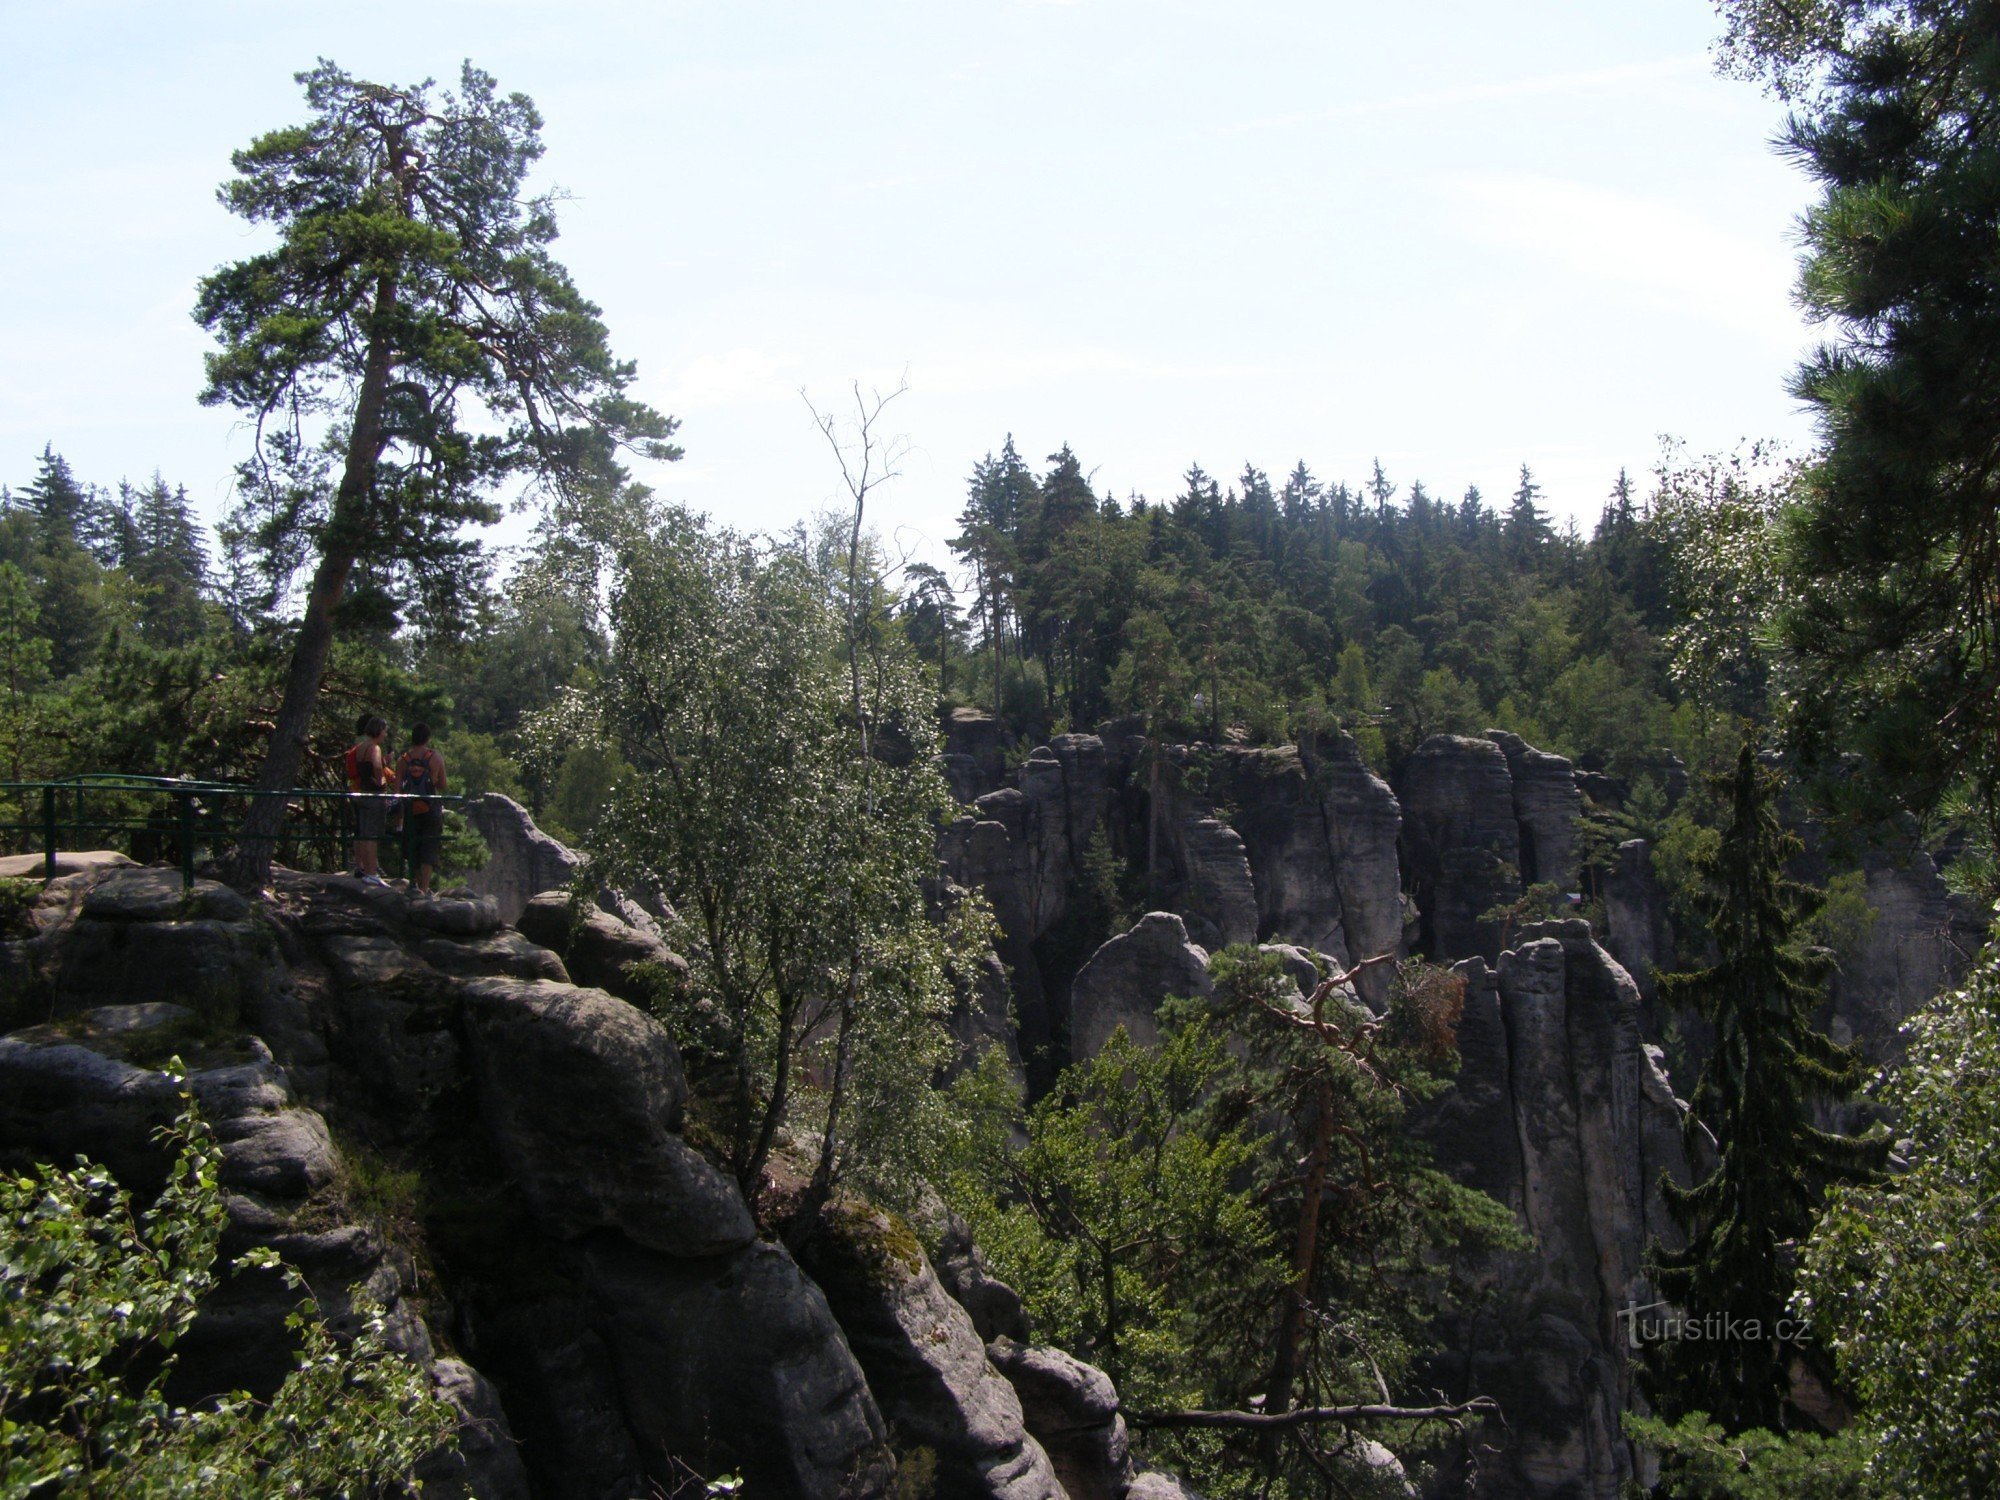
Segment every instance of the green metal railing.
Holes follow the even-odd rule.
[[[118,773],[85,773],[67,779],[0,783],[0,805],[19,802],[20,820],[0,822],[0,839],[38,845],[45,856],[45,877],[54,878],[61,845],[67,838],[77,848],[86,833],[125,833],[131,845],[174,846],[185,886],[192,887],[200,847],[205,843],[213,853],[242,840],[238,811],[244,802],[275,797],[301,805],[278,838],[280,853],[288,844],[344,867],[354,838],[353,805],[373,796],[406,803],[417,799],[395,792],[366,793],[306,788],[272,792],[232,783]],[[402,835],[406,862],[414,863],[415,821],[405,817]],[[434,794],[421,800],[439,804],[461,804],[463,796]]]

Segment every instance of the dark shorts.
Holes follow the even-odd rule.
[[[356,798],[352,803],[355,817],[355,839],[363,841],[379,840],[385,835],[387,825],[389,798],[377,795],[365,795]]]
[[[409,833],[414,840],[415,860],[417,864],[435,867],[441,863],[441,850],[444,827],[444,814],[440,806],[421,813],[408,814]]]

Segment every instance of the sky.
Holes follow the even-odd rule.
[[[466,57],[535,100],[547,122],[539,183],[566,192],[558,252],[640,373],[636,394],[680,418],[684,460],[641,470],[654,487],[742,529],[778,530],[837,498],[840,477],[807,405],[852,411],[851,389],[895,391],[880,429],[907,451],[870,513],[902,551],[939,560],[974,462],[1009,436],[1033,465],[1068,442],[1101,493],[1171,497],[1191,462],[1230,480],[1247,464],[1361,483],[1378,459],[1393,483],[1504,502],[1527,463],[1553,513],[1591,524],[1621,467],[1645,476],[1668,434],[1698,453],[1813,437],[1785,377],[1817,335],[1793,306],[1797,223],[1811,186],[1772,146],[1783,111],[1753,85],[1715,76],[1707,53],[1718,26],[1706,0],[1437,0],[1409,5],[1151,0],[955,0],[951,3],[545,3],[0,3],[0,203],[0,480],[20,485],[48,443],[95,483],[162,473],[212,518],[224,509],[249,435],[236,415],[196,404],[207,337],[189,316],[196,279],[259,243],[215,201],[233,149],[306,113],[292,74],[323,56],[377,81],[453,80]]]

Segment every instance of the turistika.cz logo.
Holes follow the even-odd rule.
[[[1808,1325],[1801,1319],[1781,1318],[1767,1324],[1764,1319],[1717,1312],[1694,1316],[1663,1301],[1643,1305],[1629,1304],[1616,1315],[1624,1325],[1629,1349],[1638,1350],[1649,1344],[1672,1341],[1735,1342],[1798,1342],[1808,1337]]]

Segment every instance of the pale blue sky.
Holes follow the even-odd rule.
[[[196,278],[250,243],[212,197],[234,147],[304,112],[291,74],[320,55],[385,82],[454,77],[464,56],[535,98],[547,119],[544,179],[570,190],[559,251],[641,372],[640,394],[682,419],[687,459],[645,477],[741,527],[779,528],[832,497],[838,479],[797,393],[840,400],[848,379],[911,389],[891,410],[912,451],[878,513],[911,540],[948,536],[972,461],[1011,432],[1032,462],[1068,440],[1104,489],[1169,496],[1190,461],[1232,478],[1247,460],[1278,474],[1302,456],[1321,476],[1361,481],[1378,455],[1392,479],[1455,497],[1470,482],[1502,500],[1527,461],[1557,512],[1593,518],[1620,465],[1647,471],[1666,432],[1708,451],[1748,438],[1811,436],[1783,380],[1811,333],[1791,305],[1794,221],[1810,190],[1769,145],[1781,111],[1751,86],[1714,77],[1706,57],[1715,19],[1703,0],[1350,3],[773,3],[37,4],[0,0],[0,202],[0,478],[19,484],[50,440],[91,480],[164,473],[216,513],[246,439],[230,415],[195,405],[205,335],[187,317]]]

